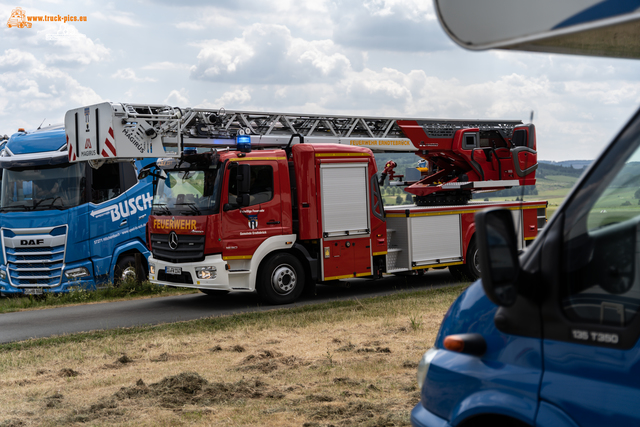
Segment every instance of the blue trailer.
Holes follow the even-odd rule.
[[[126,278],[135,275],[135,258],[138,253],[144,264],[149,254],[146,243],[146,225],[152,202],[152,179],[137,180],[137,170],[155,159],[103,164],[95,170],[89,162],[70,163],[64,126],[53,126],[28,132],[21,129],[9,138],[0,155],[0,167],[3,171],[0,201],[0,239],[2,246],[0,253],[0,294],[5,295],[18,295],[68,292],[75,289],[93,289],[113,283],[118,284]],[[146,264],[138,272],[147,271]]]

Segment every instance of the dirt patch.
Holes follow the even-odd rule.
[[[61,403],[64,396],[58,392],[55,392],[55,393],[45,398],[45,407],[48,408],[56,408],[61,406]]]
[[[370,347],[364,347],[356,350],[357,353],[387,353],[387,354],[391,353],[391,351],[389,347],[378,347],[374,348]]]
[[[231,351],[236,352],[245,352],[246,350],[243,346],[239,345],[236,345],[231,348]]]
[[[362,382],[357,380],[354,380],[350,378],[346,377],[337,377],[339,378],[334,378],[333,381],[334,384],[338,384],[350,386],[358,386],[362,384]]]
[[[260,379],[243,380],[233,383],[217,382],[211,383],[197,373],[193,372],[186,372],[173,376],[167,377],[156,383],[146,385],[142,379],[138,380],[134,386],[122,388],[111,397],[90,406],[76,415],[82,416],[82,419],[75,418],[76,421],[86,422],[87,417],[106,410],[112,410],[119,407],[119,403],[126,400],[145,399],[151,400],[147,405],[164,407],[170,409],[179,409],[186,405],[199,406],[204,406],[243,399],[282,399],[285,395],[278,390],[268,386],[265,382]]]
[[[81,374],[80,373],[70,368],[63,368],[58,372],[58,376],[67,378],[68,377],[76,377]]]

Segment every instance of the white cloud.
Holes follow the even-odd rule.
[[[2,123],[7,129],[1,131],[8,133],[20,126],[31,126],[36,127],[45,116],[49,123],[61,123],[67,110],[78,106],[101,102],[102,98],[93,90],[81,84],[67,73],[55,67],[46,64],[38,60],[33,54],[14,49],[7,49],[0,57],[0,64],[3,64],[0,76],[0,116]]]
[[[151,63],[142,67],[142,69],[157,70],[189,70],[191,66],[189,64],[166,61],[158,62]]]
[[[172,106],[183,107],[189,107],[189,101],[187,91],[183,88],[179,90],[172,90],[167,97],[163,102],[164,103]]]
[[[135,82],[155,82],[156,80],[152,78],[148,77],[141,78],[137,77],[134,71],[131,68],[119,69],[116,73],[111,75],[111,77],[116,79],[131,80]]]
[[[240,83],[284,83],[295,84],[322,78],[341,76],[350,65],[350,61],[330,40],[310,41],[292,37],[288,28],[280,25],[254,24],[244,32],[242,37],[227,41],[214,40],[200,43],[201,50],[198,56],[198,63],[191,68],[191,76],[197,79],[215,81],[228,81]]]
[[[222,107],[227,108],[238,109],[239,106],[245,105],[251,101],[251,97],[250,90],[246,87],[235,89],[235,90],[226,92],[219,98],[215,100],[214,105],[219,108]]]
[[[105,13],[99,11],[91,13],[90,18],[94,18],[98,20],[103,21],[114,22],[121,25],[133,27],[138,27],[142,26],[140,19],[135,14],[128,12],[124,12],[111,9],[105,14]]]
[[[49,43],[51,47],[45,57],[45,62],[53,64],[67,64],[78,63],[84,65],[94,62],[104,61],[110,59],[110,50],[100,43],[96,43],[78,30],[76,27],[70,24],[60,24],[57,28],[44,30],[38,32],[38,36],[45,40],[40,43]],[[54,40],[47,40],[47,36],[53,36]]]

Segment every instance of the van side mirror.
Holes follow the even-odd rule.
[[[507,307],[512,306],[515,302],[518,294],[517,281],[520,270],[515,229],[512,215],[510,210],[497,208],[483,211],[476,214],[475,218],[481,270],[481,274],[483,289],[490,300],[497,305]]]

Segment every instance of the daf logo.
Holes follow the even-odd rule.
[[[175,250],[177,249],[178,245],[178,235],[174,232],[176,231],[171,231],[169,235],[169,239],[168,244],[170,249]]]
[[[23,246],[36,246],[44,244],[44,240],[42,239],[30,240],[22,239],[24,240],[20,240],[20,245]]]

